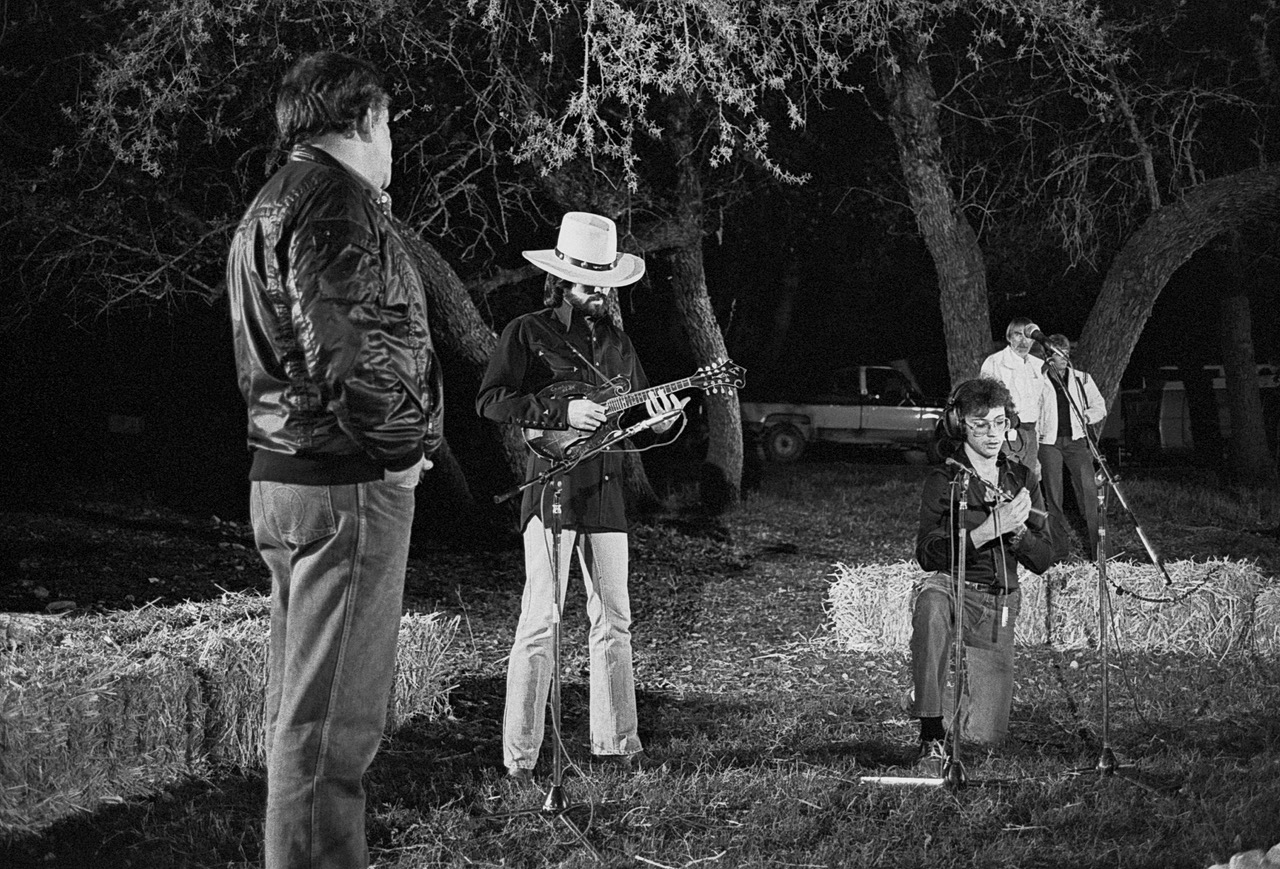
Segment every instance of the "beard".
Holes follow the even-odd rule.
[[[601,294],[595,294],[583,295],[574,294],[566,296],[572,308],[579,311],[588,316],[597,317],[604,313],[607,301],[606,297]]]

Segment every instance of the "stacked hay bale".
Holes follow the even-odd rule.
[[[1262,573],[1254,563],[1223,559],[1203,562],[1179,561],[1165,565],[1173,584],[1166,587],[1164,577],[1153,565],[1113,562],[1106,568],[1114,634],[1127,647],[1152,651],[1195,652],[1219,657],[1234,652],[1280,655],[1280,579]],[[837,565],[824,603],[841,645],[850,650],[906,649],[909,638],[912,589],[923,573],[915,562],[904,561],[891,564]],[[1023,597],[1016,638],[1021,645],[1048,644],[1061,648],[1097,647],[1099,586],[1096,566],[1090,563],[1056,565],[1041,577],[1022,574]],[[1118,593],[1117,586],[1130,593]]]
[[[32,832],[67,814],[151,790],[186,776],[201,774],[218,765],[253,769],[263,762],[262,723],[270,600],[259,595],[225,594],[221,600],[95,616],[50,619],[42,631],[26,628],[0,651],[0,832]],[[440,716],[449,710],[443,658],[457,628],[457,619],[443,620],[434,615],[403,617],[388,728],[393,729],[413,716]]]

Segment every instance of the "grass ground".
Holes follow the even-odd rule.
[[[565,622],[564,742],[573,766],[565,781],[572,819],[607,866],[714,867],[1205,867],[1238,851],[1280,842],[1280,671],[1276,661],[1141,655],[1123,648],[1112,654],[1109,737],[1123,774],[1103,777],[1092,770],[1101,750],[1100,662],[1095,651],[1020,649],[1011,742],[993,754],[974,752],[965,760],[971,786],[961,790],[871,785],[861,776],[898,773],[914,752],[915,726],[901,711],[907,664],[901,652],[851,653],[837,648],[822,606],[833,564],[910,558],[921,469],[835,463],[768,469],[762,490],[725,521],[707,522],[675,513],[633,530],[632,596],[642,739],[669,768],[630,777],[586,765],[585,614],[577,587],[570,595]],[[411,606],[461,614],[451,718],[412,722],[385,743],[369,775],[370,839],[379,869],[422,867],[580,867],[598,863],[567,825],[540,813],[544,790],[518,790],[501,777],[500,729],[505,658],[520,600],[520,553],[424,550],[415,553],[407,586]],[[259,852],[262,781],[256,773],[227,770],[214,777],[61,822],[38,836],[9,841],[0,856],[6,866],[201,867],[254,865]],[[1280,573],[1276,493],[1245,497],[1186,482],[1138,477],[1122,485],[1146,532],[1165,558],[1252,557],[1272,576]],[[1132,523],[1113,511],[1113,537],[1131,557],[1142,557]],[[533,816],[499,821],[487,813],[533,808]]]

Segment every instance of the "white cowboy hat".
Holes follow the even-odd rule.
[[[617,252],[617,233],[614,221],[599,215],[581,212],[568,212],[563,217],[555,249],[526,251],[521,254],[539,268],[564,279],[589,286],[612,287],[628,285],[640,279],[645,271],[644,261],[637,256]]]

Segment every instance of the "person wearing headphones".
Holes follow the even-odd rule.
[[[962,737],[992,746],[1006,737],[1012,696],[1014,631],[1020,607],[1018,564],[1039,575],[1052,563],[1052,548],[1039,486],[1029,484],[1028,467],[1002,452],[1006,432],[1018,423],[1009,389],[995,378],[978,378],[962,382],[953,393],[940,424],[943,455],[950,459],[930,472],[923,486],[915,553],[917,561],[926,572],[914,590],[910,651],[913,691],[909,713],[920,720],[920,752],[916,764],[923,774],[941,776],[945,757],[944,697],[950,654],[954,643],[956,571],[964,563],[963,616],[966,678],[962,687]]]

